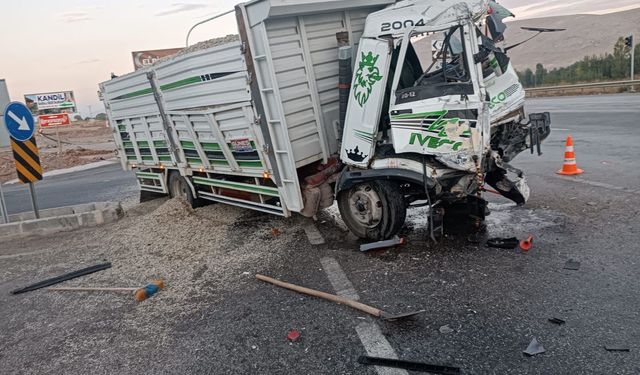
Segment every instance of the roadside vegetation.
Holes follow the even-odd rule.
[[[630,68],[631,48],[625,44],[625,37],[620,37],[614,46],[613,53],[608,53],[598,56],[586,56],[581,60],[567,67],[559,68],[548,70],[540,63],[537,64],[535,70],[527,69],[523,72],[517,72],[520,79],[525,88],[544,86],[549,86],[607,81],[625,80],[630,78]],[[635,60],[636,72],[640,72],[640,44],[635,46]]]

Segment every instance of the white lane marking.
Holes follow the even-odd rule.
[[[368,317],[365,321],[361,323],[356,327],[356,331],[368,355],[378,357],[398,359],[396,352],[382,333],[378,324]],[[326,257],[320,260],[325,272],[335,291],[338,295],[355,300],[359,300],[359,296],[355,289],[338,263],[334,258]],[[375,366],[376,372],[380,375],[409,375],[407,371],[399,369]]]
[[[555,177],[565,180],[583,184],[607,189],[614,190],[630,194],[636,194],[640,193],[640,190],[634,190],[605,183],[591,181],[582,179],[583,178],[566,176],[556,175]]]
[[[552,130],[565,131],[572,131],[572,129],[562,128],[558,128],[552,127]]]
[[[311,245],[322,245],[326,243],[325,239],[324,238],[319,230],[314,223],[310,223],[304,227],[304,230]]]
[[[366,321],[361,323],[356,327],[356,331],[369,356],[394,359],[398,359],[397,355],[382,333],[378,325],[372,321]],[[400,369],[391,368],[376,366],[376,370],[379,375],[408,375],[407,371]]]
[[[17,254],[3,255],[0,256],[0,260],[17,258],[25,256],[38,255],[44,254],[49,252],[52,250],[44,250],[42,251],[38,251],[21,253]]]
[[[334,258],[325,257],[320,260],[324,270],[336,293],[340,296],[354,300],[359,300],[359,296],[353,286],[337,262]]]

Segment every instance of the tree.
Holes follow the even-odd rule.
[[[536,86],[540,86],[544,83],[544,79],[547,73],[547,71],[541,63],[536,64],[535,78]]]
[[[523,85],[526,87],[530,87],[534,86],[535,81],[535,77],[531,69],[530,70],[529,68],[525,70],[524,76],[524,80]]]
[[[586,56],[581,60],[569,66],[560,68],[554,68],[549,71],[540,63],[536,65],[535,74],[528,68],[524,73],[518,72],[519,79],[525,87],[531,87],[535,85],[551,85],[570,84],[597,81],[607,81],[629,79],[630,56],[631,48],[625,44],[624,37],[620,37],[614,46],[613,53],[608,53],[598,56]],[[640,45],[635,45],[636,54],[635,59],[636,71],[640,72]]]
[[[613,55],[614,59],[613,68],[613,75],[617,78],[621,78],[629,75],[630,57],[630,47],[625,44],[625,37],[620,37],[616,43],[614,47],[614,51]]]
[[[103,121],[107,120],[107,115],[104,113],[100,113],[96,115],[95,118],[97,120]]]
[[[82,121],[83,119],[81,115],[75,115],[74,118],[75,121]]]

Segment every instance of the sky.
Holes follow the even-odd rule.
[[[98,84],[109,79],[111,71],[118,75],[133,71],[132,51],[183,47],[188,28],[202,20],[231,9],[240,0],[218,0],[212,1],[192,0],[184,3],[179,0],[113,0],[109,1],[89,0],[32,0],[28,1],[4,0],[0,6],[0,78],[6,80],[13,101],[23,101],[23,94],[66,91],[74,91],[80,112],[85,116],[105,111],[97,96]],[[637,0],[501,0],[501,4],[513,11],[519,19],[581,13],[600,14],[640,7]],[[197,28],[191,36],[191,43],[237,32],[234,14],[229,15]]]

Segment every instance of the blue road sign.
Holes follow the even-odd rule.
[[[13,102],[6,107],[4,114],[4,118],[6,126],[10,135],[14,140],[21,141],[26,141],[33,137],[35,130],[35,123],[31,112],[23,103]]]

